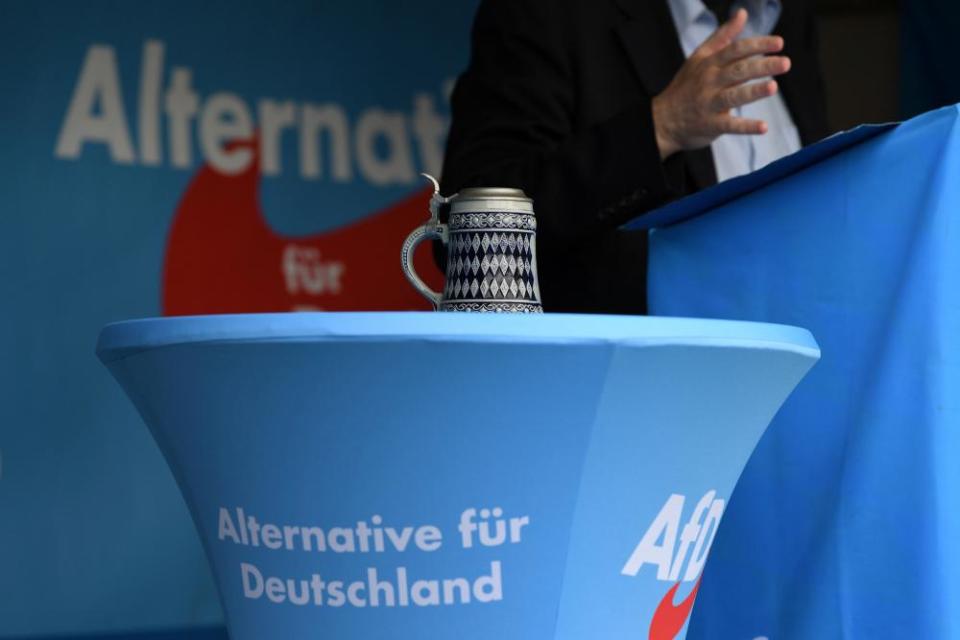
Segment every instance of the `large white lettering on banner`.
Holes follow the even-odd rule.
[[[298,173],[303,179],[351,182],[354,159],[364,179],[374,185],[413,184],[421,171],[439,176],[448,120],[437,112],[435,97],[427,92],[413,95],[410,112],[392,111],[373,106],[362,111],[352,125],[344,107],[338,103],[316,104],[291,100],[258,99],[254,108],[236,93],[218,92],[204,98],[192,86],[194,71],[188,67],[173,67],[167,87],[163,83],[165,43],[147,40],[143,48],[137,108],[139,150],[134,143],[128,113],[122,97],[115,48],[103,44],[88,47],[56,144],[54,155],[62,159],[80,159],[86,144],[105,144],[114,163],[159,166],[166,162],[174,168],[189,169],[195,165],[192,155],[194,128],[205,161],[224,174],[238,174],[248,169],[255,157],[249,148],[228,149],[229,142],[257,137],[261,151],[260,170],[264,175],[279,175],[283,170],[280,153],[280,139],[286,132],[295,137],[299,151]],[[162,119],[169,134],[165,148],[161,135]],[[379,140],[386,143],[387,151],[381,155],[375,148]],[[452,81],[446,81],[444,94],[449,93]],[[415,158],[413,138],[420,155]]]

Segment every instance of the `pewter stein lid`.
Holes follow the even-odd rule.
[[[500,187],[469,187],[463,189],[446,200],[451,205],[450,214],[486,212],[495,211],[519,213],[533,216],[533,201],[521,189]]]
[[[529,202],[533,202],[521,189],[500,187],[469,187],[461,190],[453,197],[458,200],[482,198],[495,198],[500,200],[505,199],[519,200]]]

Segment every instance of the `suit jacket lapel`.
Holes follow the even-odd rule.
[[[786,44],[785,54],[790,56],[793,62],[793,70],[777,79],[781,89],[781,93],[800,135],[803,144],[808,145],[821,139],[829,134],[823,90],[819,73],[815,39],[808,38],[803,28],[805,24],[802,19],[801,11],[796,2],[785,2],[779,22],[773,33],[784,37]]]
[[[666,0],[614,0],[627,17],[616,29],[617,36],[641,85],[650,97],[656,96],[664,90],[682,65],[685,59]],[[682,154],[690,177],[699,189],[704,189],[716,183],[716,173],[711,150],[708,148]]]
[[[649,95],[654,96],[663,91],[683,64],[684,56],[678,40],[666,0],[615,0],[628,18],[617,27],[617,34],[636,74]]]

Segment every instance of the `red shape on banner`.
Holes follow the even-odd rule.
[[[162,311],[164,315],[182,315],[287,311],[296,310],[424,310],[432,308],[407,282],[400,267],[400,249],[407,234],[428,219],[429,187],[386,209],[334,231],[299,237],[283,237],[269,228],[260,207],[258,158],[254,158],[247,170],[237,175],[223,175],[208,165],[201,168],[186,189],[173,218],[166,247],[162,287]],[[435,290],[442,288],[443,276],[433,263],[428,246],[420,248],[414,261],[418,272]],[[255,150],[256,143],[241,143]]]
[[[673,600],[681,583],[675,584],[667,593],[658,606],[651,621],[648,640],[673,640],[683,627],[687,620],[693,607],[700,583],[700,579],[698,579],[691,592],[679,605],[674,605]]]

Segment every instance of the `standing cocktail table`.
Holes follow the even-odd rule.
[[[112,324],[102,331],[97,353],[133,400],[165,455],[190,508],[212,563],[232,640],[290,639],[501,640],[681,638],[722,510],[750,453],[779,406],[820,355],[806,330],[782,326],[712,321],[598,316],[388,313],[348,314],[315,313],[151,319]]]

